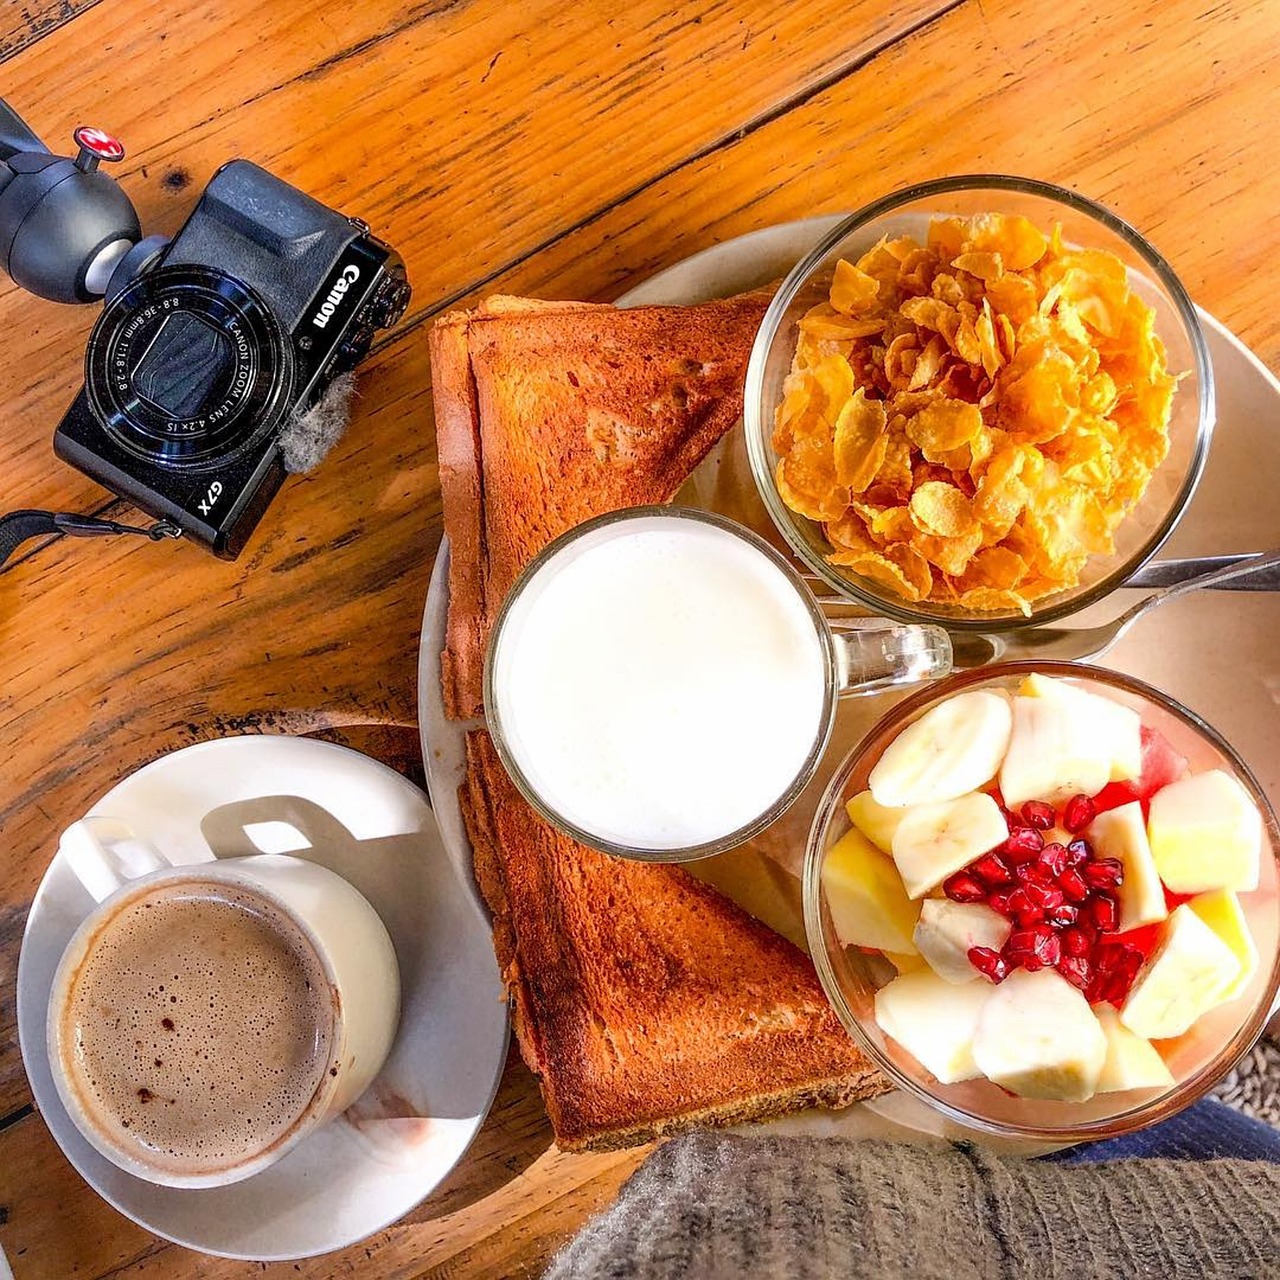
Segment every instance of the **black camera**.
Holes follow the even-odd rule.
[[[98,170],[98,162],[123,158],[121,145],[100,130],[76,130],[81,154],[74,161],[31,150],[40,143],[7,109],[0,113],[0,241],[9,243],[5,264],[20,285],[61,301],[88,301],[105,292],[106,304],[87,345],[84,386],[54,433],[55,453],[118,494],[227,559],[236,557],[286,475],[288,441],[324,410],[325,394],[368,353],[376,330],[396,324],[411,294],[400,257],[357,219],[344,217],[246,160],[234,160],[215,173],[185,225],[172,240],[142,239],[126,197]]]
[[[117,266],[87,350],[84,386],[54,434],[56,454],[156,517],[169,519],[221,557],[236,557],[286,475],[278,444],[283,426],[313,409],[335,378],[353,369],[368,352],[376,329],[391,327],[405,310],[410,293],[400,259],[361,224],[336,213],[247,161],[237,159],[216,173],[183,229],[130,279],[117,278],[131,265],[127,257]]]

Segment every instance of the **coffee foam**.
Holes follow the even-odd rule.
[[[192,880],[161,885],[128,901],[102,925],[71,981],[63,1008],[61,1030],[66,1073],[90,1121],[110,1142],[156,1170],[181,1175],[200,1175],[236,1167],[278,1143],[298,1121],[329,1071],[334,1028],[333,995],[319,959],[300,929],[271,902],[238,886]]]

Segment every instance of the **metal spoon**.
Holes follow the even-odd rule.
[[[1122,637],[1137,620],[1167,600],[1204,588],[1215,587],[1237,578],[1265,573],[1280,565],[1280,549],[1250,557],[1156,591],[1107,623],[1087,628],[1039,627],[1004,633],[952,632],[954,664],[957,669],[980,667],[996,661],[1029,658],[1065,661],[1088,660],[1102,656]]]

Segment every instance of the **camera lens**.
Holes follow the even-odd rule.
[[[200,266],[163,267],[139,277],[112,300],[94,328],[86,358],[86,388],[95,414],[109,434],[132,453],[169,467],[197,469],[221,463],[248,447],[273,428],[288,400],[292,373],[288,348],[272,315],[249,288],[216,269]]]

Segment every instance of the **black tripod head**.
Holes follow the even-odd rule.
[[[122,143],[99,129],[81,126],[73,135],[79,153],[73,158],[53,155],[24,121],[0,98],[0,266],[24,289],[48,300],[71,303],[97,302],[106,292],[113,270],[141,238],[140,223],[131,202],[117,183],[98,167],[103,162],[119,162],[125,155]]]

